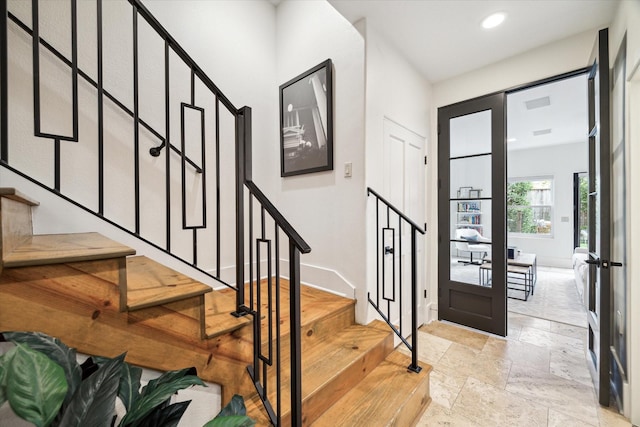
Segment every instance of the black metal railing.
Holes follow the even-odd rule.
[[[252,315],[254,327],[254,363],[248,369],[273,424],[279,426],[282,422],[283,406],[281,390],[284,376],[290,376],[290,407],[291,425],[302,426],[300,311],[300,254],[309,252],[310,248],[252,180],[251,137],[251,111],[249,107],[236,108],[176,41],[138,0],[127,0],[120,2],[131,9],[132,55],[131,61],[132,99],[128,102],[118,98],[114,90],[106,86],[104,45],[103,0],[95,0],[95,71],[82,70],[78,58],[79,44],[86,42],[78,33],[78,1],[56,2],[59,7],[70,7],[70,58],[40,34],[40,1],[14,3],[21,7],[31,4],[31,23],[25,22],[7,8],[7,0],[0,1],[0,165],[125,231],[237,291],[236,315]],[[46,178],[29,167],[24,151],[9,144],[10,101],[8,92],[10,63],[9,31],[21,38],[30,35],[32,44],[34,125],[31,139],[50,140],[54,146],[51,157],[52,178]],[[106,138],[106,110],[115,111],[133,127],[130,158],[114,159],[119,162],[131,162],[132,217],[124,221],[115,214],[106,193],[110,186],[108,170],[114,166],[106,158],[112,142]],[[63,178],[69,162],[64,156],[67,144],[81,144],[87,136],[84,109],[79,109],[79,87],[93,88],[95,96],[95,151],[85,163],[95,163],[96,177],[86,177],[72,170],[74,183],[96,178],[95,200],[88,202],[74,195]],[[43,51],[61,69],[69,73],[71,84],[70,101],[59,106],[71,110],[72,130],[69,135],[43,131],[43,123],[40,59]],[[156,107],[163,109],[164,124],[160,126],[145,114],[146,100],[141,90],[139,33],[143,25],[150,28],[163,44],[162,58],[154,68],[154,75],[163,82],[164,104]],[[281,258],[288,263],[289,318],[290,342],[287,349],[281,337],[281,290],[287,286],[280,277]],[[189,70],[189,100],[174,94],[172,64],[177,61]],[[148,235],[143,211],[164,213],[163,238]],[[200,180],[198,199],[199,219],[187,218],[187,205],[191,193],[186,186],[187,178]],[[234,150],[233,179],[222,180],[221,150],[232,145]],[[234,250],[235,285],[222,278],[222,255]],[[144,175],[147,160],[164,154],[164,162],[153,163],[154,170],[164,175],[160,183]],[[232,144],[222,138],[220,130],[224,110],[233,118]],[[198,119],[199,137],[190,139],[190,151],[185,130],[187,114]],[[224,205],[223,192],[233,195],[235,214],[226,216],[234,223],[222,223]],[[157,205],[150,206],[142,199],[150,191],[157,191]],[[235,226],[235,235],[224,240],[221,232]],[[288,351],[291,359],[289,370],[280,361]],[[146,159],[144,145],[150,138],[154,143]],[[213,97],[213,106],[196,103],[206,97]],[[15,139],[25,146],[28,135],[17,135]],[[280,250],[280,238],[288,239],[288,248]],[[222,182],[235,182],[235,189],[224,187]],[[215,130],[205,135],[205,123]],[[123,197],[117,200],[118,207],[126,205]],[[185,256],[185,239],[191,242]],[[248,264],[249,278],[245,280],[245,268]],[[174,113],[177,105],[181,113]]]
[[[419,234],[425,235],[425,230],[419,226],[383,197],[371,188],[367,188],[367,196],[373,195],[376,199],[375,205],[376,219],[376,289],[374,299],[368,291],[368,300],[382,318],[410,351],[412,356],[412,360],[408,368],[411,372],[420,372],[422,368],[418,364],[418,282],[418,244],[417,239]],[[405,273],[403,241],[403,236],[408,234],[410,241],[410,258],[408,279]],[[408,309],[411,316],[410,326],[402,317]],[[409,306],[407,307],[407,295],[409,300]]]
[[[236,282],[246,284],[237,287],[235,316],[249,315],[253,316],[253,363],[247,368],[273,426],[282,426],[285,410],[282,399],[284,385],[288,383],[290,396],[288,417],[292,426],[302,426],[302,372],[300,274],[300,255],[311,252],[310,247],[252,180],[251,118],[252,110],[244,106],[239,112],[236,131],[242,142],[236,149],[236,165],[238,173],[243,179],[236,182],[236,212],[247,212],[246,217],[237,217],[238,224],[245,225],[236,229],[236,242],[244,242],[237,247],[236,259],[240,267],[248,256],[248,277],[245,277],[245,268],[236,269]],[[284,320],[282,310],[282,289],[287,286],[283,283],[280,263],[283,258],[288,262],[289,320],[289,347],[284,343],[281,328]],[[290,361],[288,373],[283,371],[283,353],[288,355]],[[288,247],[281,251],[280,238],[288,240]],[[283,375],[287,375],[290,381],[283,381]]]
[[[224,249],[220,233],[221,208],[220,191],[220,107],[225,108],[237,121],[238,110],[143,5],[140,0],[130,0],[133,56],[132,61],[133,98],[130,105],[119,99],[106,88],[104,82],[104,63],[103,0],[96,0],[95,51],[96,61],[95,78],[78,66],[78,31],[77,0],[70,0],[66,3],[71,10],[71,48],[70,59],[51,43],[40,36],[41,13],[38,1],[31,1],[31,23],[24,22],[15,14],[7,10],[7,0],[0,0],[0,11],[3,15],[0,37],[5,53],[0,60],[1,73],[0,86],[2,102],[2,140],[0,144],[0,161],[2,165],[52,191],[62,197],[180,260],[192,267],[226,285],[232,287],[221,275],[221,254]],[[53,179],[49,182],[32,178],[35,174],[21,163],[10,161],[10,148],[8,139],[8,98],[7,94],[8,54],[11,48],[7,41],[8,29],[28,34],[36,42],[32,42],[33,78],[34,136],[44,140],[51,140],[53,144]],[[88,207],[91,203],[77,200],[63,186],[61,178],[64,161],[61,152],[61,144],[81,141],[83,136],[79,135],[78,88],[79,80],[95,89],[96,99],[97,166],[97,181],[95,208]],[[105,189],[107,182],[105,151],[108,147],[105,141],[105,110],[109,107],[126,115],[133,125],[133,166],[131,187],[133,187],[133,218],[130,225],[124,225],[122,220],[106,213]],[[164,46],[163,63],[158,67],[165,91],[164,129],[155,128],[141,113],[140,74],[138,32],[143,23],[151,28]],[[57,66],[66,67],[70,75],[72,91],[70,106],[73,124],[71,136],[43,131],[40,60],[42,50],[57,61]],[[152,237],[142,229],[142,185],[149,187],[150,180],[142,175],[141,168],[142,147],[141,134],[143,130],[158,143],[149,149],[150,156],[160,156],[162,148],[169,147],[165,152],[164,173],[164,205],[157,207],[157,212],[165,212],[164,238]],[[178,60],[190,70],[190,102],[180,102],[180,117],[172,118],[171,111],[172,87],[170,81],[170,61]],[[200,140],[195,142],[200,152],[197,161],[186,154],[185,119],[186,109],[200,113]],[[200,177],[199,223],[189,223],[187,215],[187,175]],[[212,184],[216,188],[213,202],[207,196],[208,177],[205,156],[209,149],[213,150],[215,174]],[[214,240],[198,243],[198,232],[207,229],[207,209],[212,206],[214,214]],[[207,109],[196,104],[196,88],[215,97],[215,107]],[[189,249],[173,250],[173,240],[182,233],[190,233],[191,243]],[[178,227],[173,223],[172,196],[181,200],[182,209]],[[215,133],[211,138],[204,138],[205,119],[214,122]],[[180,126],[179,141],[171,141],[172,125]],[[171,186],[174,175],[180,177],[180,192]],[[203,263],[198,260],[198,253],[212,254],[213,260],[208,257]],[[179,169],[172,165],[172,160],[179,160]],[[75,176],[75,183],[89,177]],[[126,203],[124,197],[116,203]],[[235,144],[240,142],[237,134]]]

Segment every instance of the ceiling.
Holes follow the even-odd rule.
[[[447,79],[526,51],[588,30],[605,27],[611,22],[619,0],[386,0],[327,0],[334,8],[352,23],[366,17],[366,22],[393,45],[432,83]],[[490,14],[499,11],[504,12],[508,15],[503,25],[491,30],[481,28],[481,21]]]
[[[619,2],[615,0],[375,0],[328,0],[333,7],[353,24],[365,17],[368,25],[395,47],[430,83],[436,83],[561,39],[587,31],[609,26]],[[507,128],[508,148],[514,150],[576,142],[586,140],[587,121],[585,76],[545,85],[510,94],[508,98]],[[481,28],[482,19],[495,12],[503,12],[508,15],[503,24],[491,30]],[[525,101],[549,98],[549,105],[528,109]]]

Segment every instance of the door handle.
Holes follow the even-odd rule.
[[[587,259],[585,262],[588,264],[595,265],[598,267],[602,266],[601,265],[601,260],[598,258],[592,260],[591,259]]]
[[[390,246],[385,246],[384,249],[384,255],[392,254],[394,253],[394,249]]]

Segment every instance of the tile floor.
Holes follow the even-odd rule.
[[[614,412],[598,405],[586,363],[583,347],[587,329],[579,327],[510,312],[508,338],[502,338],[441,322],[432,322],[419,330],[419,358],[433,366],[430,384],[432,401],[417,426],[556,426],[568,427],[591,426],[631,426],[626,419]]]

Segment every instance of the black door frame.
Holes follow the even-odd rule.
[[[439,246],[438,255],[438,315],[440,320],[447,320],[503,336],[507,334],[506,309],[506,223],[505,194],[506,184],[505,137],[506,129],[504,91],[443,107],[438,109],[438,172],[439,176],[438,211]],[[491,195],[492,261],[504,260],[504,262],[492,262],[492,285],[488,287],[479,286],[452,281],[450,277],[451,242],[450,229],[450,205],[452,201],[450,187],[450,139],[449,120],[455,118],[491,109]]]
[[[501,152],[502,164],[498,172],[503,178],[503,182],[497,190],[502,193],[496,193],[496,180],[492,180],[492,226],[496,226],[494,219],[500,211],[502,215],[498,221],[502,226],[504,233],[499,233],[503,243],[497,251],[496,239],[492,238],[494,242],[492,259],[504,259],[504,263],[493,263],[493,277],[504,278],[502,284],[498,284],[501,290],[490,296],[495,300],[493,308],[500,310],[504,305],[504,330],[501,326],[491,332],[506,337],[507,329],[506,259],[506,245],[507,239],[506,222],[506,99],[508,94],[588,73],[592,67],[587,66],[578,69],[550,77],[519,85],[503,90],[438,108],[438,271],[438,319],[450,321],[474,328],[489,331],[490,323],[482,318],[478,324],[477,317],[456,313],[453,319],[449,315],[451,311],[447,306],[449,300],[443,292],[448,291],[451,285],[450,276],[450,240],[448,235],[442,236],[442,229],[448,234],[450,229],[449,214],[450,195],[449,180],[449,161],[448,128],[441,119],[441,114],[447,112],[449,108],[455,113],[463,113],[465,104],[469,109],[467,114],[472,113],[484,99],[498,95],[502,96],[502,124],[503,128],[502,145],[497,149]],[[504,194],[501,198],[501,207],[496,205],[496,194]],[[473,286],[458,284],[456,288],[460,286],[473,288]],[[496,228],[492,227],[492,235],[496,235]],[[447,143],[445,148],[442,142],[446,137]],[[491,167],[495,171],[495,157]],[[503,301],[498,304],[497,300],[501,297]],[[504,264],[497,268],[495,264]],[[443,130],[448,133],[443,136]]]

